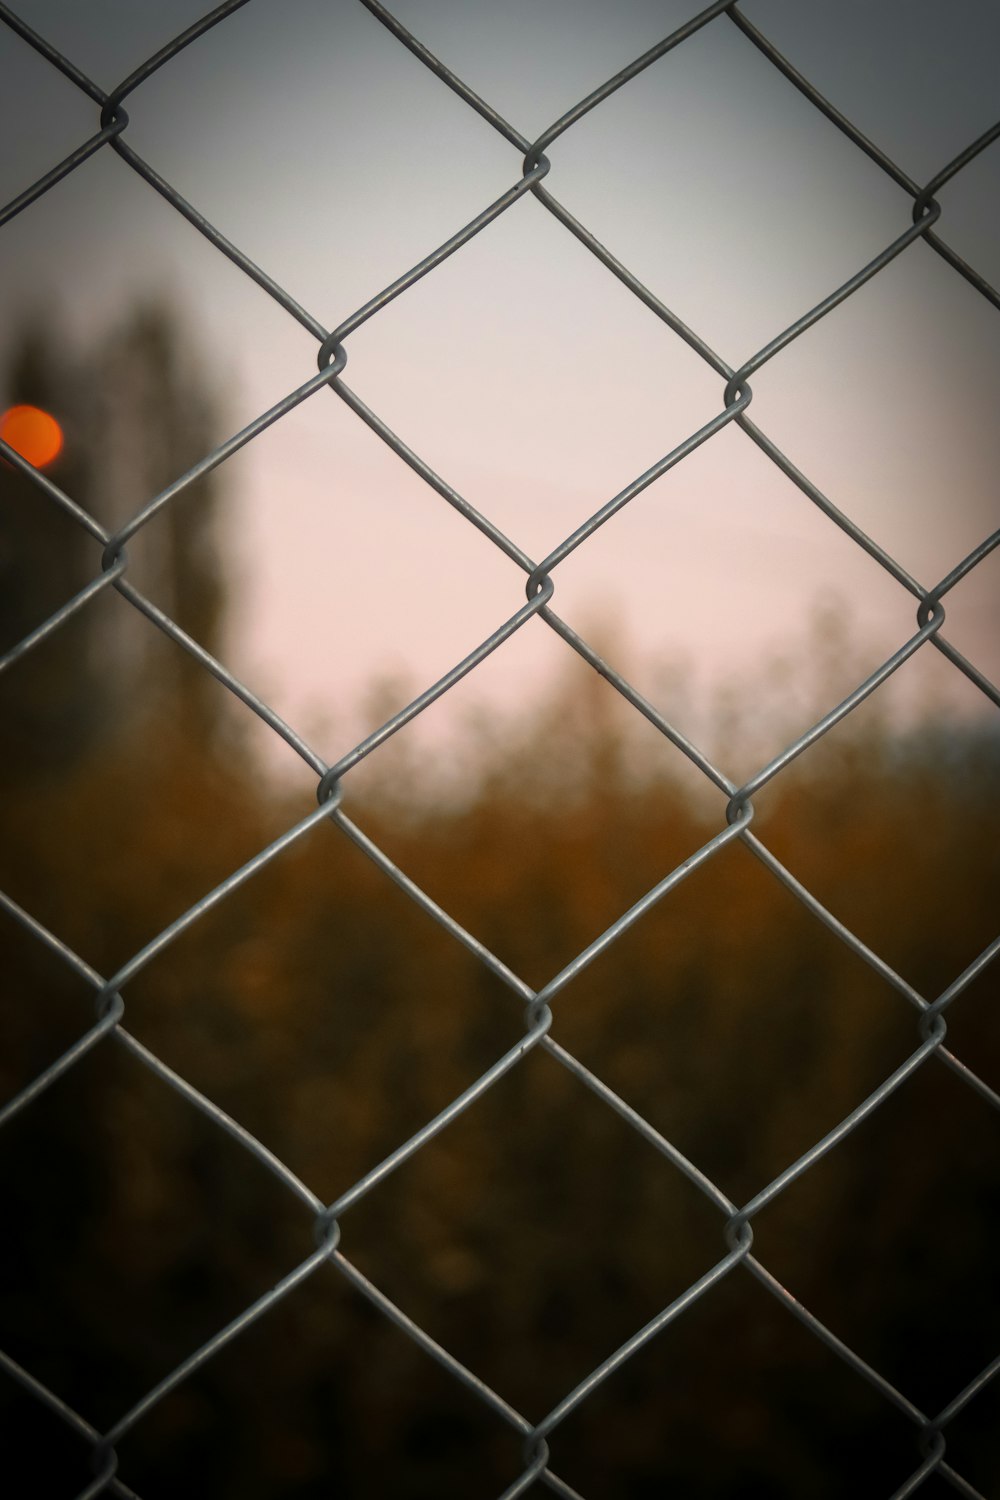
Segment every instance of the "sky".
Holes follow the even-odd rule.
[[[334,327],[520,179],[520,155],[353,0],[251,0],[145,82],[129,100],[128,142],[325,326]],[[723,407],[720,379],[527,194],[469,244],[349,337],[346,381],[411,447],[531,556],[538,557]],[[810,106],[723,15],[620,90],[553,143],[547,187],[681,318],[736,367],[853,274],[909,226],[911,199]],[[336,397],[321,391],[226,464],[226,549],[235,583],[225,662],[332,760],[373,724],[372,683],[390,681],[381,700],[396,707],[450,669],[524,602],[524,574],[392,455]],[[555,570],[555,608],[693,735],[710,736],[711,707],[732,683],[753,683],[762,718],[786,718],[792,679],[767,665],[809,656],[817,610],[837,615],[854,644],[821,691],[845,694],[915,631],[913,599],[835,527],[731,425],[632,502]],[[820,488],[922,583],[931,586],[998,525],[1000,315],[921,242],[752,377],[754,420]],[[106,148],[0,232],[0,324],[10,331],[26,307],[56,308],[69,341],[94,341],[129,300],[160,290],[175,300],[225,391],[226,432],[235,431],[315,372],[316,341]],[[918,182],[928,179],[1000,116],[1000,9],[990,1],[746,0],[742,11],[848,116]],[[529,139],[693,13],[693,4],[563,0],[395,0],[394,14]],[[0,24],[0,201],[13,197],[98,127],[94,104]],[[107,90],[203,11],[202,0],[18,0],[15,11]],[[570,665],[567,647],[535,619],[427,715],[413,743],[434,744],[473,709],[499,723],[543,698]],[[1000,284],[1000,141],[942,190],[939,234],[995,285]],[[990,675],[1000,677],[999,550],[948,596],[947,636]],[[928,648],[883,691],[894,713],[941,698],[957,714],[980,712],[984,699]]]

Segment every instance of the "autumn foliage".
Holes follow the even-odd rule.
[[[322,1200],[330,1202],[484,1071],[524,1030],[521,1001],[421,910],[339,829],[320,824],[164,950],[124,991],[129,1031],[277,1154]],[[722,1256],[724,1218],[663,1155],[548,1053],[537,1051],[342,1219],[342,1250],[355,1267],[455,1356],[533,1421]],[[313,1250],[312,1221],[299,1202],[214,1125],[110,1039],[1,1132],[0,1345],[100,1429]],[[558,996],[552,1035],[739,1204],[747,1201],[853,1109],[919,1046],[917,1012],[883,975],[843,944],[737,841],[671,893]],[[541,986],[670,870],[725,825],[725,797],[694,790],[679,754],[666,744],[639,749],[609,687],[572,681],[531,723],[456,751],[461,795],[428,790],[417,769],[345,783],[345,810],[405,873],[530,985]],[[220,687],[189,709],[193,677],[174,672],[146,716],[107,715],[62,756],[50,744],[61,682],[71,698],[94,644],[78,621],[16,666],[26,732],[8,744],[0,886],[104,975],[112,972],[197,899],[308,810],[309,798],[271,784],[244,749]],[[344,1277],[326,1267],[154,1409],[120,1445],[121,1475],[146,1500],[176,1496],[489,1500],[520,1472],[519,1437],[379,1314]],[[997,1113],[935,1057],[869,1120],[758,1216],[754,1249],[769,1271],[855,1352],[930,1414],[939,1410],[996,1355],[1000,1325],[995,1246],[1000,1156]],[[913,1424],[739,1269],[609,1379],[552,1437],[553,1467],[587,1498],[889,1496],[920,1463]],[[933,1000],[995,937],[1000,841],[997,739],[976,722],[892,732],[859,713],[760,794],[755,830],[786,868],[921,995]],[[0,1100],[11,1096],[89,1025],[94,999],[84,982],[4,916]],[[3,1381],[18,1451],[33,1453],[33,1494],[74,1495],[86,1482],[85,1450],[55,1418]],[[949,1011],[949,1047],[993,1087],[1000,1087],[994,979],[986,969]],[[986,1389],[949,1428],[949,1457],[985,1495],[1000,1484],[995,1392]],[[37,663],[51,699],[33,710],[29,684]]]

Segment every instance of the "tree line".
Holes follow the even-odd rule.
[[[124,989],[128,1030],[277,1154],[329,1203],[478,1077],[524,1031],[523,1005],[336,828],[321,824],[195,924]],[[441,1135],[342,1217],[342,1252],[410,1317],[530,1419],[535,1420],[722,1256],[724,1217],[681,1173],[550,1054],[537,1049]],[[1,1131],[0,1345],[102,1430],[187,1355],[312,1251],[310,1216],[256,1161],[110,1039]],[[897,990],[827,929],[738,842],[731,843],[647,914],[557,997],[552,1036],[741,1205],[852,1110],[918,1047],[917,1013]],[[110,590],[3,676],[0,886],[103,974],[110,974],[176,916],[309,809],[261,775],[212,681]],[[673,749],[643,750],[603,684],[573,681],[523,728],[469,749],[460,797],[429,791],[417,767],[345,782],[345,810],[405,873],[534,988],[544,984],[627,908],[724,825],[725,798],[695,793]],[[147,1500],[162,1497],[493,1497],[520,1472],[520,1439],[386,1320],[342,1275],[326,1267],[152,1411],[120,1445],[121,1476]],[[995,1112],[934,1057],[885,1104],[755,1220],[755,1254],[835,1335],[931,1415],[995,1356],[1000,1326],[995,1253],[1000,1153]],[[739,1268],[610,1378],[552,1437],[552,1465],[587,1498],[890,1495],[921,1462],[913,1425]],[[995,936],[999,834],[997,734],[977,721],[896,729],[860,712],[760,793],[756,830],[789,871],[916,990],[933,1000]],[[62,412],[71,439],[54,479],[112,529],[134,495],[152,495],[204,452],[212,437],[212,385],[163,308],[143,308],[74,369],[32,332],[7,372],[13,395]],[[95,544],[9,467],[0,476],[2,650],[94,575]],[[9,1097],[79,1035],[94,1010],[88,985],[4,917],[1,1100]],[[219,492],[212,478],[163,511],[135,563],[144,588],[209,651],[223,651],[226,584],[217,538]],[[3,1393],[19,1451],[35,1454],[34,1494],[75,1495],[86,1480],[83,1445],[5,1379]],[[997,1087],[995,982],[987,969],[950,1009],[948,1046]],[[949,1461],[986,1495],[1000,1483],[995,1394],[987,1388],[949,1427]]]

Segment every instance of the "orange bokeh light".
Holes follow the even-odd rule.
[[[10,407],[0,418],[0,437],[36,468],[43,468],[52,462],[59,454],[63,446],[63,435],[61,427],[53,416],[41,409],[31,405],[22,404]]]

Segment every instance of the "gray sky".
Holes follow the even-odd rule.
[[[519,155],[351,0],[253,0],[144,83],[128,103],[131,145],[322,322],[333,327],[519,179]],[[718,378],[529,197],[349,339],[348,382],[420,455],[529,553],[542,556],[607,499],[722,408]],[[861,267],[910,224],[910,199],[797,94],[723,16],[598,107],[552,146],[548,187],[686,322],[736,366]],[[381,446],[340,401],[321,392],[230,464],[229,540],[238,587],[227,662],[295,724],[333,723],[324,754],[369,725],[360,699],[373,677],[403,674],[417,690],[450,668],[523,601],[523,575]],[[928,586],[997,526],[1000,441],[995,389],[1000,316],[921,242],[754,377],[753,418],[828,495]],[[869,671],[915,629],[912,599],[822,516],[733,426],[634,501],[557,570],[555,607],[581,631],[595,630],[643,689],[658,693],[662,667],[685,662],[704,691],[804,646],[817,604],[839,601]],[[201,346],[229,384],[228,425],[234,431],[315,371],[315,342],[106,148],[3,231],[0,312],[7,327],[26,304],[57,305],[74,339],[93,338],[124,299],[164,285],[187,311]],[[917,180],[926,180],[1000,116],[1000,8],[990,1],[746,0],[743,10],[835,103]],[[529,138],[693,12],[690,3],[397,0],[395,14]],[[94,106],[4,27],[0,27],[0,199],[12,197],[97,127]],[[202,11],[201,0],[19,0],[18,13],[107,89]],[[540,693],[560,670],[567,648],[535,621],[431,714],[431,735],[477,702],[505,712]],[[942,191],[940,234],[996,285],[1000,281],[1000,142]],[[948,597],[948,636],[996,677],[998,554]],[[923,702],[941,690],[957,710],[977,708],[977,695],[926,649],[887,691],[895,704]],[[853,662],[836,688],[855,686]]]

